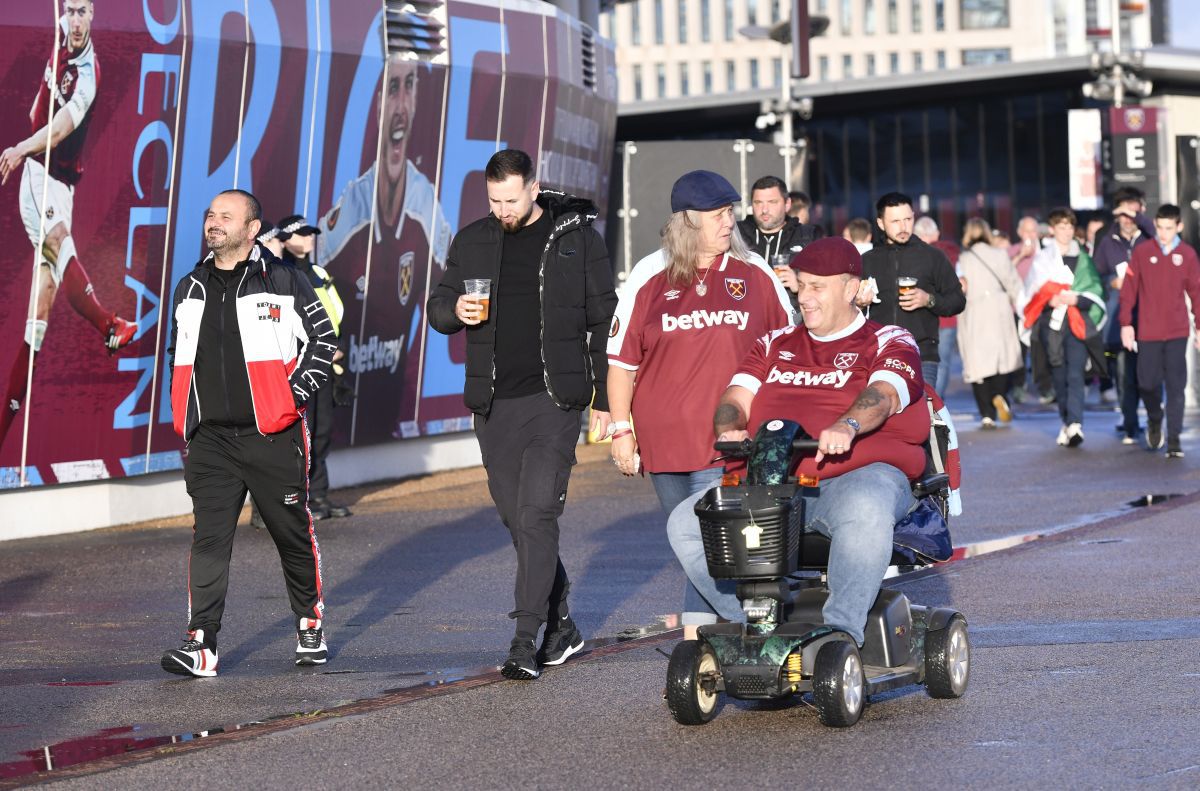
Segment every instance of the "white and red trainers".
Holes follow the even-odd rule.
[[[162,657],[161,666],[167,672],[179,675],[202,677],[211,677],[217,675],[218,657],[216,649],[207,647],[203,628],[188,632],[187,637],[180,648],[167,651]]]
[[[323,636],[322,621],[318,619],[300,618],[297,628],[298,643],[295,654],[295,664],[304,666],[322,664],[326,663],[328,655],[327,645]]]

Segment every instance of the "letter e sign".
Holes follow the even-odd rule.
[[[1146,169],[1145,148],[1145,139],[1140,137],[1131,137],[1126,140],[1126,158],[1127,166],[1132,169]]]

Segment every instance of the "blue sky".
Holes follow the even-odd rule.
[[[1173,46],[1200,49],[1200,16],[1196,12],[1196,0],[1170,0],[1170,40]]]

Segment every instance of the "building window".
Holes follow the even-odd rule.
[[[945,31],[945,4],[944,0],[934,0],[935,20],[935,31]]]
[[[900,61],[898,53],[889,53],[889,70],[891,74],[897,74],[900,70]]]
[[[967,30],[982,29],[1008,28],[1010,24],[1008,0],[960,0],[960,27]]]
[[[771,4],[771,23],[773,24],[780,21],[780,10],[781,0],[770,0]]]
[[[643,100],[643,73],[641,64],[633,64],[633,87],[634,99],[638,101]]]
[[[688,96],[690,92],[689,69],[689,65],[686,63],[679,63],[679,76],[680,96]]]
[[[654,43],[658,45],[664,44],[665,35],[664,32],[665,27],[664,16],[664,0],[654,0],[654,23],[655,27],[654,36]]]
[[[889,34],[897,34],[899,26],[898,13],[898,0],[887,0],[887,25]]]
[[[729,42],[734,41],[735,27],[734,0],[724,0],[724,41]]]
[[[678,26],[678,43],[683,44],[687,44],[687,0],[678,0],[677,6]]]
[[[875,32],[875,0],[863,0],[863,31],[864,35],[873,35]]]
[[[1011,61],[1011,51],[1007,48],[981,48],[979,49],[963,49],[962,54],[962,65],[966,66],[983,65],[999,63],[1006,63]]]
[[[818,57],[818,73],[820,81],[827,81],[829,78],[829,58],[825,54]]]
[[[736,65],[734,60],[726,60],[726,89],[733,92],[736,88]]]
[[[759,88],[759,65],[758,61],[753,59],[749,61],[749,71],[750,89],[755,89]]]
[[[707,43],[711,41],[710,4],[710,0],[700,0],[700,19],[701,29],[700,34],[702,42]]]
[[[783,83],[783,77],[782,58],[773,58],[773,83],[776,88],[780,87]]]
[[[913,72],[919,72],[923,71],[923,53],[919,52],[913,52]]]
[[[848,54],[842,56],[842,70],[844,79],[850,79],[853,77],[852,56]]]
[[[874,54],[866,54],[866,76],[875,76],[876,72],[876,63]]]
[[[944,70],[946,67],[946,54],[944,50],[938,50],[936,53],[937,70]]]
[[[666,96],[667,89],[666,66],[660,63],[655,65],[656,77],[657,98],[662,98]]]
[[[827,15],[828,11],[828,0],[817,0],[817,12],[822,15]]]
[[[629,5],[631,12],[630,18],[631,30],[631,42],[633,46],[641,46],[640,9],[640,3],[634,2]]]
[[[911,11],[911,28],[913,33],[920,33],[922,30],[922,6],[923,0],[912,0]]]
[[[747,0],[747,21],[748,25],[757,25],[757,0]]]
[[[843,35],[851,35],[851,23],[852,7],[851,0],[840,0],[839,19],[840,33]]]
[[[709,95],[713,93],[713,81],[712,64],[708,61],[704,61],[702,64],[702,72],[703,90],[705,95]]]

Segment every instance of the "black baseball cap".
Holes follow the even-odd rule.
[[[671,212],[690,210],[707,211],[741,201],[741,196],[723,176],[709,170],[696,170],[684,174],[674,183],[671,193]]]
[[[279,222],[279,228],[277,236],[281,241],[285,241],[293,235],[307,236],[321,233],[320,229],[310,224],[303,215],[296,214],[286,217]]]

